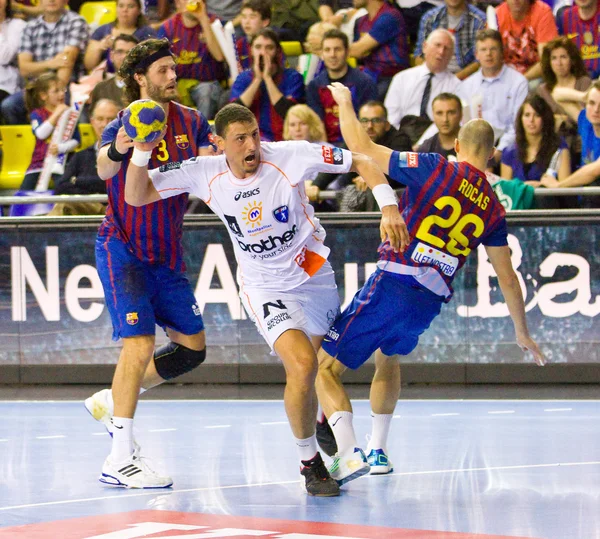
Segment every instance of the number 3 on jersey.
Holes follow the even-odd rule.
[[[469,213],[462,215],[462,208],[459,201],[455,197],[449,196],[445,196],[437,199],[434,205],[438,210],[443,210],[449,205],[451,209],[450,215],[446,218],[436,215],[428,215],[422,222],[416,234],[417,238],[439,249],[444,249],[452,255],[457,256],[461,255],[466,257],[472,250],[468,247],[469,239],[465,233],[465,228],[469,225],[473,225],[469,231],[470,235],[477,238],[484,232],[485,226],[483,221],[479,216]],[[447,242],[438,235],[434,235],[431,230],[435,226],[445,229],[449,229],[447,234],[441,235],[450,238]]]
[[[167,148],[166,143],[164,139],[162,139],[156,148],[156,157],[159,161],[163,162],[168,160],[169,158],[169,154]]]

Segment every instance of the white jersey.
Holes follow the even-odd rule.
[[[338,148],[294,141],[293,142],[261,143],[261,162],[256,173],[245,179],[237,179],[228,167],[225,156],[196,157],[180,163],[171,163],[149,171],[150,179],[163,199],[186,192],[199,196],[228,227],[238,265],[238,284],[242,287],[286,291],[301,285],[317,272],[326,261],[330,250],[324,244],[325,232],[317,219],[305,193],[304,180],[313,179],[318,172],[342,174],[349,171],[352,161],[351,152]]]

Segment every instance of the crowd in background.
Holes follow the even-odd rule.
[[[600,8],[597,0],[575,0],[572,6],[562,0],[553,6],[544,0],[507,0],[499,4],[471,4],[463,0],[398,0],[398,4],[382,0],[201,0],[117,0],[115,21],[94,28],[77,12],[81,4],[64,0],[0,0],[0,111],[2,124],[31,124],[37,142],[21,189],[34,189],[46,153],[71,152],[79,145],[77,137],[58,145],[49,143],[51,134],[70,97],[69,92],[89,90],[90,97],[80,121],[90,122],[98,139],[104,127],[127,104],[119,71],[129,50],[148,37],[168,38],[176,59],[180,102],[200,110],[209,120],[228,102],[240,103],[255,112],[264,141],[301,140],[343,146],[337,107],[327,86],[336,81],[349,86],[361,124],[372,140],[398,151],[438,152],[448,159],[455,159],[454,142],[462,121],[481,116],[493,125],[497,147],[488,164],[489,179],[514,201],[513,207],[541,207],[532,189],[597,185],[600,177],[600,83],[594,81],[600,73]],[[375,209],[363,178],[347,174],[339,176],[320,175],[306,186],[308,196],[320,210],[357,211]],[[85,159],[72,154],[65,174],[53,178],[55,191],[65,193],[103,192],[103,187],[89,165],[97,148],[91,147]],[[238,76],[232,77],[212,24],[218,19],[234,22]],[[595,197],[541,199],[549,205],[598,207]],[[300,58],[285,57],[281,41],[301,41],[304,53]],[[322,191],[335,192],[337,197],[323,200]]]

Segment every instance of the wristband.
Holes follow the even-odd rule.
[[[139,167],[143,167],[147,166],[151,156],[152,151],[147,151],[139,150],[138,148],[134,148],[133,153],[129,162]]]
[[[388,206],[390,205],[397,206],[397,202],[396,195],[394,191],[390,185],[386,183],[377,185],[372,189],[372,193],[380,209],[383,209],[384,206]]]
[[[122,162],[127,154],[128,153],[122,154],[116,149],[116,139],[114,139],[111,143],[108,150],[107,155],[110,160],[116,162]]]

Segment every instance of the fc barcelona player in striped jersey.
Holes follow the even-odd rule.
[[[106,216],[100,227],[96,244],[97,266],[114,329],[113,340],[123,338],[123,345],[113,380],[112,390],[102,390],[86,400],[86,407],[96,419],[103,422],[113,437],[112,450],[103,467],[100,481],[110,485],[132,488],[157,488],[171,486],[172,479],[157,474],[141,459],[132,434],[133,417],[140,392],[191,370],[205,360],[205,341],[203,321],[191,287],[185,275],[181,241],[184,215],[188,198],[185,193],[142,208],[130,206],[125,201],[125,176],[131,156],[133,144],[124,131],[121,114],[105,128],[97,161],[98,175],[107,181],[109,203]],[[149,39],[138,44],[129,52],[120,71],[128,100],[153,99],[163,107],[167,115],[166,131],[161,143],[154,148],[149,165],[154,168],[209,152],[209,127],[205,118],[196,111],[172,102],[177,96],[175,63],[167,40]],[[171,341],[154,352],[156,323],[165,329]]]
[[[389,473],[392,469],[386,446],[390,423],[400,391],[400,371],[398,355],[407,355],[416,347],[420,336],[452,296],[452,281],[470,253],[483,243],[495,271],[515,327],[517,344],[524,350],[530,350],[539,366],[546,361],[528,331],[521,288],[511,264],[504,210],[482,172],[494,150],[494,129],[483,119],[469,121],[460,131],[455,146],[458,162],[449,162],[438,154],[399,153],[373,143],[356,119],[349,89],[335,82],[330,89],[339,106],[342,133],[349,148],[371,157],[389,177],[408,185],[400,205],[410,236],[410,243],[403,252],[395,252],[386,241],[380,245],[377,269],[338,318],[323,341],[319,356],[320,363],[317,387],[320,402],[332,428],[338,445],[338,456],[333,466],[344,467],[344,455],[355,450],[357,443],[352,424],[352,407],[340,380],[340,373],[347,367],[357,369],[375,352],[376,370],[371,390],[371,405],[374,419],[373,432],[367,450],[371,473]],[[374,188],[373,194],[380,199],[392,195],[383,186]]]

